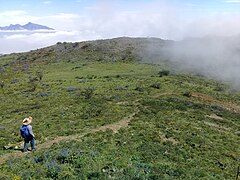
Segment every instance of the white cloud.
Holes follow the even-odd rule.
[[[189,37],[212,35],[220,35],[229,36],[238,34],[240,31],[240,24],[236,22],[240,19],[240,13],[234,13],[230,12],[226,13],[222,12],[202,13],[197,14],[192,13],[192,6],[178,7],[171,5],[166,1],[159,1],[145,5],[138,5],[133,9],[123,10],[116,4],[113,3],[117,1],[99,1],[89,9],[85,9],[84,15],[73,13],[61,13],[44,16],[34,16],[29,14],[25,11],[17,10],[0,12],[0,26],[7,25],[14,23],[24,24],[30,21],[36,23],[48,26],[54,28],[57,32],[53,34],[25,34],[25,38],[18,35],[2,39],[0,33],[0,39],[6,41],[14,38],[25,42],[23,39],[24,38],[34,41],[30,44],[34,44],[33,48],[43,45],[49,45],[58,41],[77,41],[98,38],[109,38],[121,36],[142,37],[148,37],[146,36],[177,40]],[[2,46],[0,50],[4,49],[8,52],[13,51],[19,51],[19,48],[15,49],[15,46],[8,50]],[[62,34],[59,32],[68,32],[69,34]],[[32,48],[26,44],[26,49]],[[190,8],[191,13],[187,13]]]
[[[76,29],[75,24],[75,23],[80,21],[84,16],[81,16],[77,14],[69,13],[61,13],[45,16],[34,16],[29,14],[25,11],[19,10],[16,10],[12,11],[8,11],[0,12],[0,26],[7,26],[10,24],[25,24],[29,22],[40,23],[38,24],[46,25],[55,29],[60,30],[72,30]]]
[[[20,34],[15,34],[8,36],[4,36],[5,38],[5,40],[16,40],[24,38],[28,37],[26,36],[28,35]]]
[[[42,19],[51,18],[57,20],[63,20],[61,21],[65,23],[66,20],[77,19],[81,17],[83,17],[77,14],[67,13],[59,13],[59,14],[48,16],[44,16],[40,18]]]
[[[86,0],[76,0],[77,4],[78,3],[86,2]]]
[[[12,10],[10,11],[6,11],[0,12],[0,25],[2,26],[6,26],[10,24],[19,24],[26,23],[30,21],[34,21],[40,18],[29,15],[26,11],[20,10]]]
[[[240,0],[226,0],[223,2],[230,3],[240,3]]]
[[[225,36],[237,35],[240,31],[240,24],[238,22],[240,17],[240,13],[221,10],[205,10],[194,7],[197,12],[187,5],[179,6],[174,6],[166,1],[159,1],[161,0],[143,6],[139,5],[135,7],[135,10],[122,11],[117,5],[104,2],[98,2],[94,8],[88,10],[90,15],[85,22],[88,26],[83,28],[93,29],[104,37],[129,36],[151,36],[169,39],[182,39],[189,36],[224,35]],[[80,28],[84,25],[78,23]]]
[[[28,14],[24,11],[22,10],[12,10],[10,11],[6,11],[0,12],[0,16],[4,16],[8,17],[11,16],[9,17],[15,16],[24,15]]]
[[[47,4],[51,4],[53,2],[51,1],[45,1],[42,3]]]
[[[5,35],[0,30],[0,54],[4,53],[3,54],[15,52],[22,52],[32,50],[43,47],[49,46],[55,44],[60,41],[61,42],[76,42],[88,40],[92,40],[102,38],[94,32],[86,31],[66,31],[44,32],[17,32],[9,32]]]

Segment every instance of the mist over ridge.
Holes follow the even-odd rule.
[[[150,63],[154,63],[158,64],[164,61],[170,62],[179,70],[183,72],[188,72],[226,82],[235,88],[240,88],[240,77],[239,79],[240,71],[240,36],[206,36],[201,38],[187,38],[183,40],[177,41],[165,41],[165,43],[157,43],[152,40],[148,40],[152,43],[148,43],[144,51],[140,52],[139,55],[145,62]]]
[[[208,36],[203,38],[188,39],[175,43],[169,50],[170,60],[173,61],[180,62],[179,64],[181,68],[187,69],[191,71],[205,75],[212,78],[229,82],[235,87],[240,87],[240,77],[239,79],[240,71],[240,36],[230,37]]]
[[[153,37],[171,40],[172,41],[160,47],[155,47],[155,45],[150,43],[148,47],[139,55],[145,57],[144,53],[154,58],[148,61],[168,60],[177,64],[179,68],[220,80],[229,81],[236,87],[240,86],[239,79],[239,59],[240,24],[238,22],[240,15],[237,8],[239,4],[226,1],[208,5],[206,2],[190,2],[159,0],[138,3],[134,2],[123,3],[122,1],[114,1],[104,0],[91,3],[83,11],[65,12],[54,12],[40,16],[31,14],[25,10],[3,11],[0,15],[0,25],[9,24],[9,22],[23,24],[29,21],[47,25],[57,30],[50,33],[29,32],[21,33],[0,33],[0,53],[23,52],[52,45],[58,42],[77,42],[90,40],[107,39],[118,37]],[[73,4],[76,6],[81,4]]]

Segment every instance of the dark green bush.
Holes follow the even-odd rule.
[[[159,83],[155,83],[150,86],[151,87],[156,89],[160,89],[160,84]]]
[[[190,97],[192,96],[191,92],[187,92],[189,91],[185,92],[184,91],[183,96]]]
[[[168,76],[170,73],[170,71],[168,70],[163,70],[158,73],[160,77],[164,76]]]
[[[3,89],[4,85],[4,81],[0,81],[0,88]]]
[[[36,75],[39,79],[41,81],[43,77],[44,73],[43,75],[43,71],[38,71],[37,70]]]

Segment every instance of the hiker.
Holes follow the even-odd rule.
[[[35,137],[33,133],[32,126],[30,125],[32,121],[32,117],[30,115],[29,117],[24,119],[22,122],[23,125],[22,126],[20,129],[21,136],[24,138],[24,145],[23,152],[27,152],[28,150],[28,144],[30,141],[31,147],[31,151],[34,151],[35,149]]]

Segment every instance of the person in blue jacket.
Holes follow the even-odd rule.
[[[28,144],[30,141],[31,146],[31,150],[34,151],[35,149],[35,135],[33,133],[31,122],[32,122],[32,118],[30,115],[29,117],[24,119],[22,122],[22,126],[20,130],[21,134],[24,139],[24,145],[23,152],[27,152],[28,150]]]

